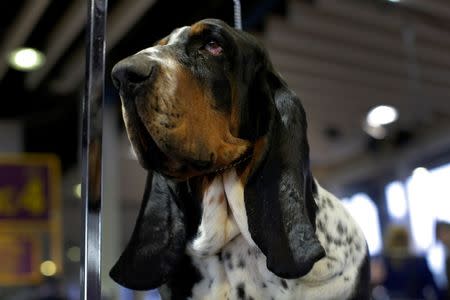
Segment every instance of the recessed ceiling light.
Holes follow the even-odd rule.
[[[396,121],[398,117],[398,113],[396,109],[394,107],[385,105],[381,105],[374,108],[369,111],[366,118],[367,124],[373,127],[377,127],[389,124]]]
[[[73,246],[68,249],[66,253],[68,259],[73,262],[79,262],[80,260],[80,248],[76,246]]]
[[[41,273],[45,276],[52,276],[56,274],[57,269],[56,265],[53,261],[49,260],[48,260],[41,263],[40,268]]]
[[[400,0],[389,0],[387,1],[395,3],[400,2]]]
[[[429,171],[426,168],[422,167],[417,167],[417,168],[413,170],[412,175],[415,177],[427,177],[429,175]]]
[[[364,123],[363,128],[366,133],[372,137],[376,139],[380,140],[384,139],[387,135],[387,131],[385,127],[381,126],[372,126],[366,123]]]
[[[37,50],[32,48],[20,48],[11,52],[8,58],[9,63],[11,67],[17,70],[24,71],[31,71],[36,69],[42,66],[45,60],[44,54]]]
[[[81,184],[79,183],[80,184],[76,184],[73,188],[73,192],[75,197],[80,198],[81,198]]]

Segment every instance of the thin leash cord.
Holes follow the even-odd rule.
[[[241,9],[241,5],[240,0],[233,0],[234,4],[234,16],[235,28],[241,30],[242,30],[242,24]]]

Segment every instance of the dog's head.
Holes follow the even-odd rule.
[[[223,168],[242,158],[249,152],[253,142],[260,133],[248,121],[253,120],[252,115],[261,103],[247,103],[256,73],[263,69],[266,57],[262,49],[251,36],[235,30],[219,20],[204,20],[193,25],[177,29],[152,47],[143,50],[121,61],[113,68],[112,76],[115,86],[119,89],[122,101],[123,115],[130,140],[142,166],[162,173],[167,176],[182,180]]]
[[[184,255],[186,243],[197,231],[201,206],[188,184],[203,176],[207,176],[236,165],[245,191],[245,206],[251,238],[266,256],[268,269],[281,277],[293,278],[305,275],[325,253],[315,235],[315,203],[313,197],[315,185],[309,170],[309,151],[306,136],[306,118],[300,102],[274,70],[265,50],[251,35],[233,28],[218,20],[207,19],[175,30],[152,47],[143,50],[121,61],[113,68],[112,75],[115,86],[120,90],[123,115],[128,135],[142,166],[153,171],[153,178],[149,177],[144,199],[134,233],[127,248],[112,271],[111,276],[120,283],[134,289],[154,288],[169,280]]]

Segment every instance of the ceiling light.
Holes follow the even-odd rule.
[[[8,59],[10,66],[17,70],[24,71],[31,71],[36,69],[42,66],[45,60],[44,54],[37,50],[32,48],[20,48],[11,52]]]
[[[413,176],[417,178],[419,177],[424,178],[428,176],[429,175],[429,171],[426,168],[422,167],[417,167],[417,168],[413,170],[412,175]]]
[[[387,1],[395,3],[400,2],[400,0],[389,0]]]
[[[76,246],[73,246],[68,249],[66,253],[68,259],[73,262],[79,262],[80,260],[80,248]]]
[[[398,117],[398,115],[397,111],[394,107],[385,105],[381,105],[374,108],[369,111],[366,118],[367,124],[373,127],[376,127],[389,124],[396,121]]]
[[[76,184],[73,189],[73,191],[74,195],[78,198],[81,198],[81,184],[79,183],[80,184]]]
[[[364,123],[363,129],[367,134],[376,139],[380,140],[384,139],[387,135],[387,131],[385,127],[381,126],[372,126],[366,123]]]
[[[52,276],[56,274],[56,271],[57,269],[56,265],[53,261],[49,260],[48,260],[41,263],[40,268],[41,273],[45,276]]]

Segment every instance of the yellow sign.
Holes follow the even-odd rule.
[[[7,263],[0,264],[0,285],[33,283],[40,279],[42,275],[39,270],[40,264],[47,259],[56,263],[57,272],[61,272],[62,268],[61,214],[60,199],[60,166],[58,158],[52,155],[38,154],[30,155],[0,155],[0,257],[8,257]],[[50,244],[44,248],[44,241]]]
[[[42,244],[40,239],[32,234],[20,233],[4,233],[0,233],[0,256],[5,258],[0,265],[0,283],[3,285],[19,285],[39,282],[41,276],[39,272],[39,265],[42,258]]]

